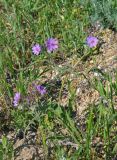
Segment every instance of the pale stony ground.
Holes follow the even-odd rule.
[[[78,114],[81,115],[82,111],[85,110],[89,103],[90,104],[97,102],[97,101],[99,97],[98,92],[96,91],[89,85],[88,80],[90,80],[94,78],[94,77],[98,77],[100,76],[98,73],[94,72],[88,72],[93,68],[97,68],[103,71],[108,73],[109,71],[112,75],[115,68],[116,70],[117,66],[117,34],[116,34],[110,30],[107,29],[107,30],[102,31],[102,30],[98,32],[98,38],[100,34],[101,36],[101,40],[102,38],[103,42],[101,46],[99,54],[97,55],[92,56],[91,58],[84,63],[80,63],[76,66],[75,71],[78,72],[78,71],[84,74],[85,74],[86,78],[85,78],[82,76],[73,77],[73,73],[68,76],[68,78],[72,79],[73,87],[77,87],[76,92],[76,103],[78,111]],[[64,105],[62,104],[66,105],[67,103],[67,97],[64,98],[64,95],[61,104]]]

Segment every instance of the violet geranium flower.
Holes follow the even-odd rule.
[[[21,95],[18,91],[17,94],[16,92],[14,96],[13,103],[14,107],[18,106],[21,96]]]
[[[58,49],[58,40],[55,38],[49,38],[46,42],[47,52],[50,53],[53,51],[56,51],[54,50]]]
[[[36,88],[38,92],[42,95],[46,94],[46,92],[47,92],[45,87],[41,85],[37,85]]]
[[[96,46],[98,43],[98,39],[96,37],[90,36],[88,37],[87,37],[86,41],[87,45],[91,48],[96,47]]]
[[[41,46],[39,44],[35,44],[32,48],[32,51],[35,55],[39,55],[41,51]]]

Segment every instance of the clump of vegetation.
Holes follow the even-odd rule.
[[[1,0],[0,5],[0,24],[1,28],[0,41],[1,50],[0,59],[0,127],[1,132],[0,136],[0,158],[4,160],[17,158],[17,154],[19,147],[15,148],[16,142],[21,139],[30,141],[29,133],[33,135],[33,146],[43,151],[40,159],[75,160],[88,160],[100,158],[101,159],[111,159],[116,158],[117,148],[117,138],[116,134],[117,130],[117,110],[116,106],[117,86],[117,76],[116,71],[106,72],[98,67],[93,68],[92,61],[98,59],[97,55],[101,55],[100,48],[103,42],[96,32],[91,32],[90,27],[94,26],[94,21],[98,21],[108,28],[116,29],[117,23],[116,17],[117,5],[116,1],[102,1],[66,0],[65,1],[59,0],[54,1],[50,0],[46,1],[42,0],[21,0],[17,1],[7,0]],[[84,101],[88,98],[83,96],[87,87],[88,87],[91,99],[92,93],[90,90],[96,93],[96,101],[91,101],[84,106]],[[78,86],[83,83],[86,84],[82,93]],[[83,111],[79,112],[81,108],[80,101],[81,98],[83,99],[82,103]],[[15,137],[8,138],[13,131]],[[36,153],[33,154],[32,159],[36,158]],[[80,93],[83,97],[79,97]]]
[[[105,27],[108,27],[112,29],[117,31],[117,15],[116,17],[117,11],[117,2],[114,0],[108,1],[110,0],[102,0],[104,1],[98,0],[92,0],[91,3],[92,9],[91,18],[93,22],[99,21],[98,22]]]

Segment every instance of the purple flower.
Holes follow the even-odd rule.
[[[58,49],[58,40],[54,38],[49,38],[46,42],[47,52],[50,53],[53,51],[56,51],[54,50]]]
[[[87,36],[86,42],[89,47],[92,48],[96,46],[98,42],[98,39],[96,37],[90,36],[88,38]]]
[[[19,100],[20,102],[21,95],[18,91],[17,93],[15,93],[13,101],[13,104],[15,107],[18,106]]]
[[[42,95],[46,94],[46,92],[47,92],[45,87],[41,85],[37,85],[36,88],[38,92]]]
[[[39,55],[41,51],[41,46],[39,44],[35,44],[32,48],[32,51],[35,55]]]

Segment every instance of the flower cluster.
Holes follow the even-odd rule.
[[[17,94],[16,92],[14,96],[13,103],[14,107],[17,107],[19,103],[21,96],[21,95],[18,91]]]
[[[47,92],[45,87],[41,85],[37,85],[36,88],[37,91],[42,95],[46,94],[46,92]]]
[[[58,40],[57,39],[49,38],[46,42],[47,52],[49,53],[56,50],[57,48],[58,50]]]
[[[87,45],[91,48],[96,47],[96,46],[98,43],[98,39],[97,38],[92,36],[88,36],[86,40]]]
[[[56,51],[54,50],[58,49],[58,40],[55,38],[51,38],[47,39],[47,41],[45,43],[46,49],[47,47],[47,52],[50,53],[53,51]],[[41,50],[42,47],[38,44],[35,44],[32,48],[32,50],[33,54],[38,55],[40,54]]]
[[[38,44],[34,45],[32,48],[32,52],[36,55],[38,55],[41,51],[41,46]]]
[[[45,47],[47,48],[47,52],[50,53],[58,49],[58,40],[55,38],[49,38],[45,43]],[[86,44],[91,48],[96,47],[97,43],[98,45],[98,40],[97,38],[92,36],[88,36],[86,40]],[[39,44],[35,44],[32,48],[32,50],[33,54],[38,55],[39,55],[42,49],[42,48]],[[39,95],[43,95],[47,93],[47,91],[45,87],[41,85],[36,85],[35,88],[38,92],[39,93],[41,94]],[[19,102],[21,98],[21,94],[18,92],[16,93],[15,94],[13,100],[13,104],[15,107],[18,106]]]
[[[46,88],[44,86],[40,85],[35,85],[36,92],[37,90],[39,94],[40,92],[40,96],[41,94],[42,96],[46,94],[47,92]],[[19,105],[19,102],[21,98],[21,94],[18,92],[16,93],[15,94],[13,100],[13,106],[16,107]],[[29,103],[29,99],[27,99],[28,101]]]

